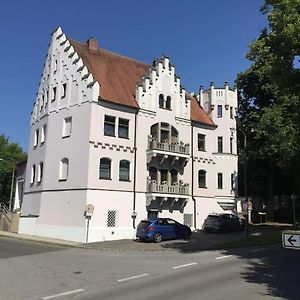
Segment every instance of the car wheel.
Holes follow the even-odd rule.
[[[162,235],[160,233],[156,233],[154,237],[154,242],[156,243],[160,243],[162,240]]]
[[[190,233],[186,231],[186,232],[183,233],[183,238],[186,240],[190,239],[191,233]]]

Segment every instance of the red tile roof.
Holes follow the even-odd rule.
[[[88,68],[89,72],[93,75],[94,79],[98,81],[100,85],[100,97],[105,100],[116,103],[134,107],[139,107],[134,97],[136,93],[136,84],[143,76],[149,72],[150,66],[146,64],[108,51],[100,48],[96,51],[90,51],[87,45],[70,39],[70,43]]]
[[[136,108],[139,107],[135,99],[136,89],[136,84],[140,81],[143,76],[148,74],[150,67],[150,65],[117,54],[103,49],[98,48],[96,51],[90,50],[87,44],[84,44],[75,40],[69,39],[70,42],[89,71],[100,85],[100,98],[111,102]],[[191,95],[186,94],[191,101],[191,120],[204,124],[215,126],[213,122],[203,109]]]
[[[195,98],[190,95],[191,94],[186,93],[186,95],[190,100],[191,106],[190,104],[191,114],[191,120],[193,121],[207,125],[216,126],[215,124],[207,114],[204,110],[199,104]]]

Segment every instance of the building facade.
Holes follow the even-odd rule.
[[[163,56],[149,65],[99,48],[96,40],[90,38],[86,44],[70,39],[58,28],[52,34],[42,76],[32,114],[24,196],[21,211],[19,232],[82,242],[86,241],[87,220],[83,214],[88,203],[95,208],[89,224],[89,242],[96,241],[130,238],[135,237],[135,228],[139,221],[148,217],[171,217],[196,229],[200,229],[204,220],[209,213],[234,210],[237,176],[236,126],[234,117],[237,107],[237,93],[227,85],[217,89],[213,84],[207,89],[200,88],[198,95],[187,94],[168,57]]]

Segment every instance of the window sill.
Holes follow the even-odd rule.
[[[62,136],[62,139],[68,138],[72,135],[64,135],[66,136]]]
[[[207,189],[207,187],[201,187],[199,186],[200,189]]]
[[[113,137],[117,137],[115,135],[105,134],[104,132],[104,136]]]
[[[129,180],[119,179],[119,181],[124,182],[131,182],[131,180],[127,179]]]
[[[44,141],[40,143],[40,146],[43,146],[45,142],[46,141]]]
[[[37,146],[36,144],[33,148],[34,151],[37,147]]]
[[[129,140],[129,137],[126,137],[118,136],[118,138],[125,139]]]
[[[204,150],[198,149],[199,152],[206,152],[208,151]]]
[[[108,180],[109,181],[113,179],[109,178],[99,178],[99,180]]]
[[[57,181],[62,182],[68,181],[67,180],[67,178],[63,179],[60,179]]]

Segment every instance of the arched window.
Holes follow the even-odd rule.
[[[130,167],[130,162],[126,160],[121,160],[119,166],[119,180],[122,181],[129,181]]]
[[[206,171],[204,170],[199,170],[198,173],[198,180],[199,188],[206,188]]]
[[[99,179],[111,179],[111,160],[108,158],[102,158],[100,159],[99,172]]]
[[[159,96],[159,108],[164,108],[164,96],[165,95],[161,94]]]
[[[171,97],[169,96],[167,96],[166,101],[166,109],[171,110]]]
[[[66,181],[68,177],[69,167],[69,160],[67,158],[63,158],[60,163],[60,167],[59,178],[60,181]]]

